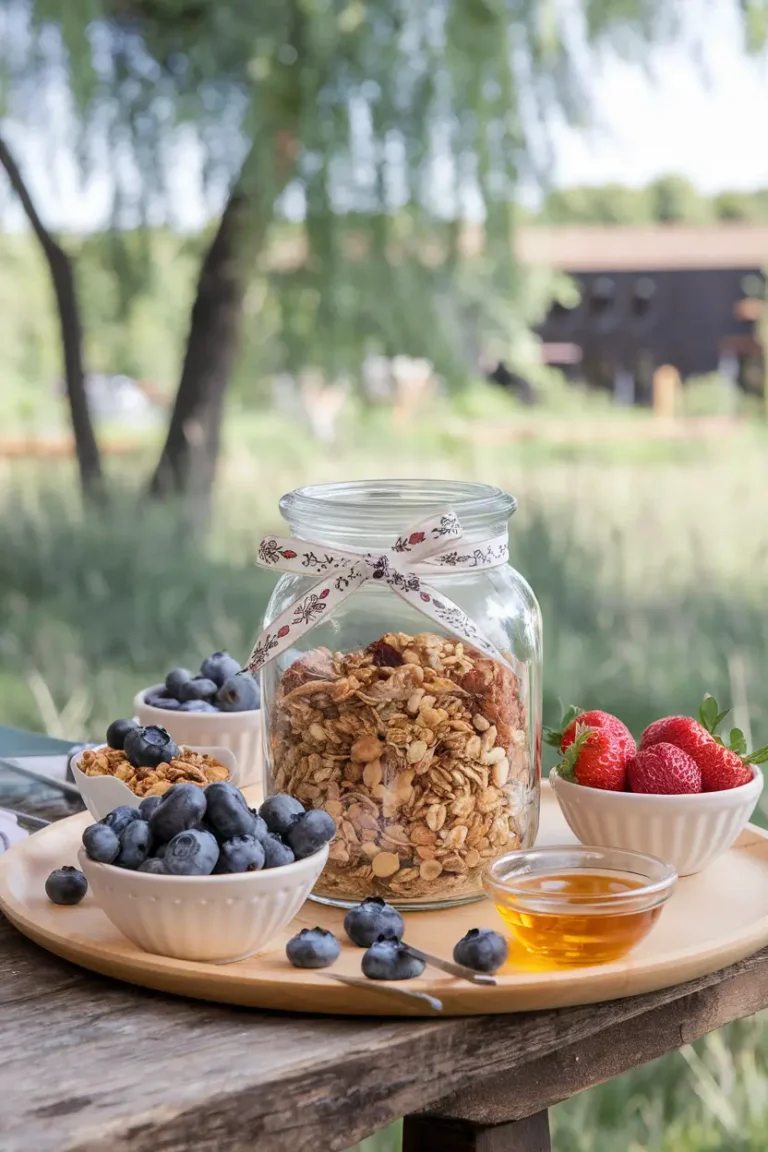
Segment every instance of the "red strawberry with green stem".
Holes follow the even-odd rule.
[[[684,750],[670,743],[660,742],[638,752],[627,764],[627,772],[631,791],[635,793],[674,795],[690,793],[700,793],[702,789],[702,773],[696,761]]]
[[[608,727],[598,728],[585,726],[577,722],[574,738],[567,748],[557,768],[558,775],[563,779],[573,781],[581,785],[605,790],[624,791],[626,786],[627,745],[624,736]]]
[[[709,792],[729,789],[749,782],[754,774],[748,765],[768,762],[768,746],[746,756],[746,739],[740,729],[735,728],[730,731],[728,745],[715,733],[730,710],[721,711],[715,699],[708,694],[699,709],[699,719],[681,716],[666,717],[652,723],[643,733],[639,747],[643,751],[662,742],[672,744],[683,750],[695,760],[701,772],[703,789]]]
[[[610,731],[618,742],[624,745],[627,757],[634,754],[636,750],[635,742],[628,728],[619,718],[612,714],[598,710],[584,711],[573,704],[564,714],[559,729],[548,729],[545,734],[545,740],[563,753],[571,746],[576,737],[578,726]]]

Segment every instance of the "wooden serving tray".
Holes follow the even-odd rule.
[[[361,952],[347,941],[342,928],[343,912],[308,901],[290,926],[264,954],[227,966],[185,962],[144,953],[119,934],[88,893],[81,905],[67,909],[50,904],[44,892],[44,881],[53,868],[76,863],[76,852],[88,814],[79,814],[41,830],[0,857],[0,907],[21,932],[51,952],[93,971],[141,986],[202,999],[270,1009],[329,1014],[368,1015],[435,1015],[427,1002],[388,994],[385,987],[371,981],[360,987],[341,984],[319,971],[296,970],[287,963],[283,950],[287,939],[302,927],[320,925],[331,929],[344,941],[341,956],[330,972],[359,978]],[[643,993],[699,977],[737,961],[768,944],[768,833],[749,825],[731,850],[703,873],[681,880],[650,936],[624,961],[589,968],[561,970],[540,967],[516,946],[495,987],[474,986],[429,967],[421,978],[394,986],[440,998],[444,1015],[492,1014],[586,1004]],[[449,959],[455,942],[472,926],[502,926],[496,910],[488,900],[445,911],[406,914],[408,942]],[[574,842],[548,786],[542,788],[542,815],[539,845]]]

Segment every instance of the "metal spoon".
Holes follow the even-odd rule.
[[[498,983],[494,976],[486,974],[479,973],[465,966],[427,953],[403,941],[403,946],[414,956],[426,963],[458,978],[463,979],[475,985],[494,986]]]
[[[388,983],[382,983],[362,978],[358,978],[331,973],[317,973],[327,978],[357,988],[362,988],[368,991],[376,992],[396,998],[405,998],[409,1000],[424,1003],[437,1012],[441,1012],[443,1008],[442,1001],[425,993],[411,990]]]

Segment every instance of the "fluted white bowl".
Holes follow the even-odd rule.
[[[553,767],[549,779],[566,821],[578,840],[585,845],[628,849],[652,855],[674,866],[681,877],[699,872],[730,848],[748,822],[762,792],[764,780],[759,768],[752,766],[753,776],[751,782],[737,788],[715,792],[679,795],[664,795],[617,792],[592,788],[562,779]]]
[[[101,820],[115,808],[121,805],[138,808],[142,797],[138,796],[122,781],[112,776],[86,776],[79,767],[85,749],[72,757],[71,764],[74,781],[88,810],[96,820]],[[209,755],[229,771],[229,782],[239,787],[242,786],[236,759],[232,752],[225,747],[207,746],[194,746],[185,743],[182,747],[190,751]]]
[[[164,727],[178,744],[195,745],[207,745],[227,748],[235,755],[240,773],[239,787],[262,785],[261,711],[257,709],[243,712],[220,713],[202,713],[171,711],[155,707],[145,702],[146,695],[162,690],[163,685],[154,685],[144,689],[135,696],[133,703],[134,715],[143,726],[158,725]]]
[[[328,845],[319,852],[286,866],[254,872],[195,877],[176,877],[137,872],[93,862],[81,847],[77,856],[94,898],[113,925],[142,950],[158,955],[206,963],[232,963],[265,949],[276,934],[290,923],[314,886],[327,860]]]

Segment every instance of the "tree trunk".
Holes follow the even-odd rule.
[[[42,223],[17,163],[4,141],[0,137],[0,161],[21,204],[47,261],[55,295],[60,325],[66,387],[82,491],[87,500],[102,501],[105,496],[100,454],[90,415],[86,391],[82,352],[82,327],[72,262],[64,250]]]
[[[248,263],[243,257],[241,245],[247,229],[245,217],[254,206],[241,188],[236,187],[231,194],[212,242],[205,256],[198,281],[180,382],[165,444],[150,485],[150,494],[159,497],[175,496],[194,499],[206,508],[211,496],[219,452],[225,395],[239,347],[243,302],[247,284]],[[261,237],[251,234],[251,239],[258,243]]]

